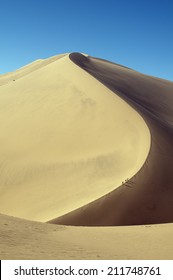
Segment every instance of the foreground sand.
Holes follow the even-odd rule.
[[[0,76],[0,125],[1,129],[0,144],[0,214],[0,259],[173,259],[173,174],[172,170],[173,154],[172,142],[173,138],[173,83],[168,81],[147,76],[122,66],[106,61],[75,53],[52,57],[46,60],[39,60],[12,73]]]
[[[3,215],[0,215],[0,258],[3,259],[102,259],[125,259],[129,260],[140,259],[173,259],[173,224],[152,225],[140,226],[112,227],[77,227],[53,225],[25,220],[24,220]]]

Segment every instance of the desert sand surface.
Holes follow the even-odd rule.
[[[136,226],[112,227],[81,227],[54,225],[38,222],[20,219],[4,215],[0,215],[0,259],[53,259],[72,259],[76,260],[81,259],[101,260],[118,259],[131,260],[140,259],[142,260],[149,259],[173,259],[173,244],[172,240],[173,232],[173,224],[150,225]]]
[[[173,152],[172,142],[173,138],[173,115],[172,111],[173,99],[173,83],[168,81],[144,75],[126,67],[111,62],[77,53],[56,56],[43,60],[38,60],[11,73],[0,75],[0,209],[0,259],[173,259],[173,184],[173,176],[172,172]]]

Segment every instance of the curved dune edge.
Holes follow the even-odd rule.
[[[31,220],[46,221],[62,215],[89,203],[113,190],[120,185],[122,181],[133,176],[141,167],[145,161],[150,147],[150,134],[147,126],[140,115],[130,106],[106,87],[71,61],[67,55],[54,57],[44,61],[35,62],[19,70],[20,74],[17,81],[8,83],[0,88],[1,119],[0,124],[2,135],[0,139],[0,195],[0,212],[6,214]]]
[[[140,171],[130,180],[130,184],[126,184],[101,198],[72,212],[48,222],[67,225],[107,226],[118,225],[136,225],[145,224],[168,223],[173,221],[173,174],[172,170],[173,156],[173,147],[172,143],[173,135],[173,115],[172,111],[173,97],[173,83],[168,81],[141,74],[133,70],[102,60],[90,57],[87,58],[78,53],[74,53],[70,55],[72,61],[92,75],[101,82],[129,103],[135,109],[140,113],[145,120],[150,130],[152,139],[150,153],[145,163]]]

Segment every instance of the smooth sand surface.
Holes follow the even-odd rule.
[[[102,259],[116,259],[132,260],[139,259],[153,259],[157,260],[162,259],[173,259],[173,244],[172,240],[173,232],[173,224],[152,225],[138,226],[114,227],[80,227],[53,225],[14,218],[9,216],[0,215],[0,259],[7,259],[72,259],[76,260],[81,259]]]
[[[49,59],[36,61],[14,72],[0,76],[0,125],[1,129],[0,142],[0,213],[5,214],[0,216],[0,259],[173,259],[173,254],[173,174],[172,170],[173,152],[172,142],[173,136],[172,130],[173,118],[172,108],[173,102],[173,83],[168,81],[147,76],[125,67],[103,60],[76,53],[54,56]]]

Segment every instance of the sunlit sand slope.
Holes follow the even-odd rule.
[[[57,55],[52,57],[48,59],[39,59],[25,66],[20,68],[13,72],[5,73],[7,74],[0,75],[0,86],[13,82],[14,82],[22,77],[26,76],[26,75],[31,73],[32,72],[36,71],[36,70],[45,66],[65,56],[65,54],[61,54],[63,55]]]
[[[129,103],[134,109],[138,111],[145,120],[151,132],[151,147],[149,155],[141,170],[134,175],[129,181],[119,188],[114,191],[91,203],[58,219],[51,221],[57,223],[81,225],[126,225],[173,222],[173,108],[173,83],[168,81],[141,74],[135,71],[113,63],[106,61],[90,57],[87,58],[78,53],[70,54],[71,60],[102,83]]]
[[[68,55],[51,58],[45,61],[33,63],[15,72],[20,74],[14,82],[10,82],[0,87],[0,125],[1,129],[0,142],[0,212],[6,214],[39,221],[47,221],[62,215],[89,203],[112,191],[128,178],[130,178],[139,171],[146,159],[150,148],[150,134],[147,126],[142,117],[130,106],[101,83],[70,60]],[[107,215],[103,208],[100,213],[100,218],[103,212]]]
[[[115,260],[118,259],[129,259],[133,260],[138,259],[152,259],[156,260],[163,259],[173,259],[173,224],[152,225],[140,226],[114,227],[69,227],[36,222],[10,217],[11,216],[0,215],[0,259],[85,259],[102,259],[100,260],[111,259]]]

